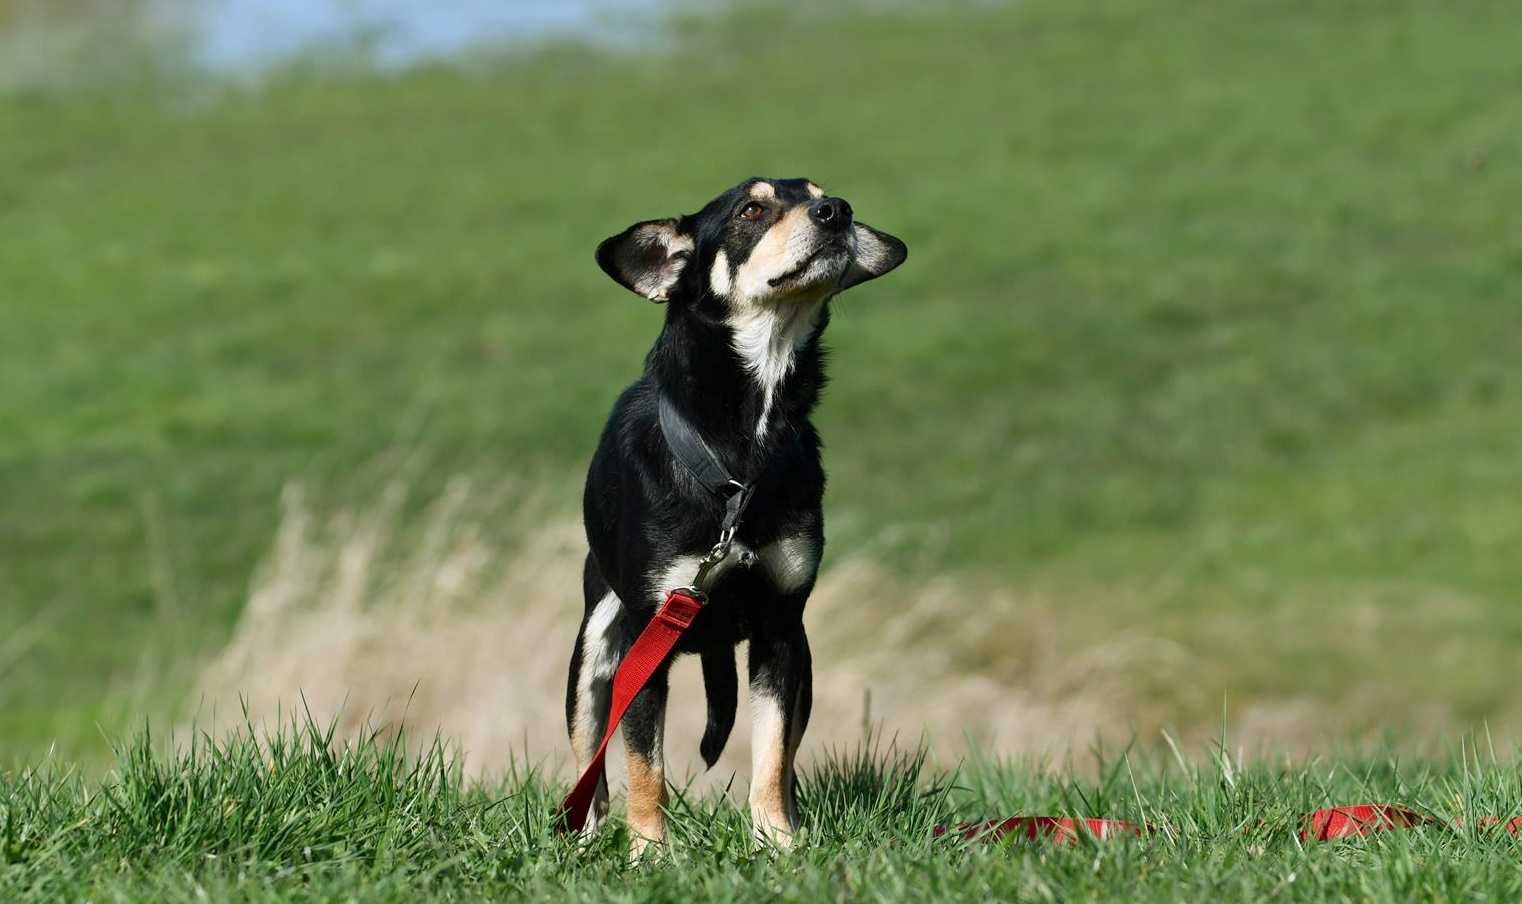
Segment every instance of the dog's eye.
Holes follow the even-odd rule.
[[[738,214],[739,218],[745,220],[757,220],[764,214],[765,209],[760,203],[752,202],[745,205]]]

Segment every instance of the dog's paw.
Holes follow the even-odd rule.
[[[669,849],[663,840],[649,838],[631,830],[629,848],[629,860],[632,865],[637,865],[647,862],[656,862],[665,858]]]
[[[794,827],[786,822],[772,820],[760,815],[753,815],[753,840],[758,850],[770,850],[785,851],[793,848],[795,832]]]

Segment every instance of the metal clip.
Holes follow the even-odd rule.
[[[699,562],[698,569],[690,587],[701,592],[706,589],[709,574],[728,557],[732,549],[737,532],[737,526],[731,525],[721,530],[717,541]],[[738,563],[748,568],[755,560],[754,554],[747,550],[742,552]]]
[[[732,540],[721,539],[699,562],[698,569],[692,583],[692,587],[699,590],[705,589],[708,583],[708,575],[727,557]]]
[[[732,525],[721,530],[717,541],[705,558],[711,558],[721,562],[727,556],[737,532],[738,526]]]

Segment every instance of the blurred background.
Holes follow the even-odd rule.
[[[1522,375],[1522,39],[1512,3],[1107,0],[813,5],[497,0],[0,0],[0,763],[60,757],[94,768],[113,740],[144,726],[215,728],[307,710],[352,732],[372,723],[445,733],[473,772],[501,771],[513,757],[564,769],[563,674],[580,608],[579,483],[612,399],[637,374],[663,314],[607,281],[590,257],[596,242],[637,220],[686,212],[748,175],[812,177],[913,250],[905,268],[836,304],[830,388],[816,419],[827,442],[829,553],[809,614],[819,700],[807,747],[854,743],[872,725],[953,759],[969,748],[1057,757],[1095,742],[1206,744],[1298,756],[1386,738],[1411,751],[1455,747],[1472,733],[1509,746],[1522,730]],[[681,663],[666,747],[678,773],[695,761],[701,709],[692,663]]]

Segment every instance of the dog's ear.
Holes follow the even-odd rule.
[[[899,239],[861,223],[856,223],[853,227],[854,247],[851,261],[842,277],[840,287],[842,291],[885,274],[903,263],[908,253],[906,245]]]
[[[676,218],[640,222],[621,233],[603,241],[597,248],[596,259],[601,268],[618,283],[653,302],[666,302],[678,282],[691,256],[694,246],[693,238],[682,231]]]

